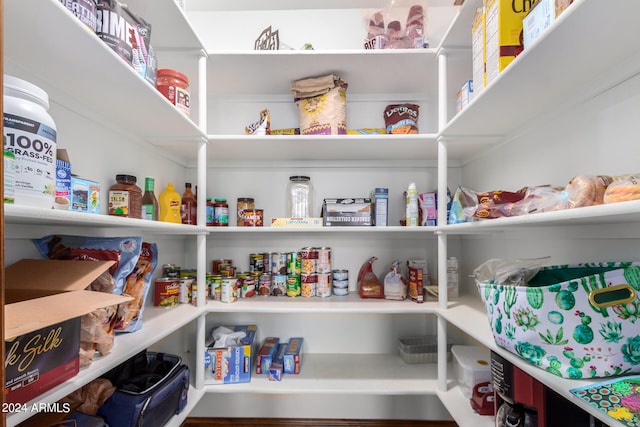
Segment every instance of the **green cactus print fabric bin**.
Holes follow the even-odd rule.
[[[576,379],[606,377],[640,372],[640,300],[637,295],[640,290],[640,262],[611,262],[553,266],[543,267],[527,286],[512,286],[483,282],[476,283],[485,306],[496,344],[517,355],[534,365],[560,377]]]

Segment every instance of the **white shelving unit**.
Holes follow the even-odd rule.
[[[619,87],[629,87],[631,104],[638,99],[637,76],[640,72],[640,26],[625,22],[640,13],[640,4],[633,0],[617,1],[615,14],[604,0],[578,0],[459,115],[452,112],[457,87],[471,77],[470,38],[471,18],[482,0],[466,0],[432,48],[423,50],[375,51],[333,48],[314,51],[255,52],[251,48],[207,49],[192,13],[185,14],[173,0],[151,2],[132,0],[127,3],[153,24],[152,41],[161,66],[186,66],[192,77],[193,120],[179,114],[164,98],[55,0],[4,0],[4,70],[38,84],[49,93],[59,130],[59,145],[70,148],[81,174],[100,182],[105,192],[117,169],[161,177],[158,193],[169,180],[197,182],[207,195],[225,195],[229,200],[257,193],[268,217],[284,216],[281,186],[289,174],[310,173],[321,197],[333,196],[338,189],[353,197],[388,182],[395,195],[413,178],[429,189],[474,185],[498,185],[502,175],[518,180],[565,179],[563,174],[596,173],[599,167],[628,167],[637,150],[617,160],[601,148],[611,129],[594,125],[576,136],[558,124],[545,137],[562,139],[555,148],[546,143],[550,171],[542,173],[519,159],[519,150],[540,162],[541,155],[526,147],[528,134],[559,116],[571,121],[573,109],[594,114],[602,103],[617,111],[608,99],[621,95]],[[52,403],[142,350],[178,333],[191,340],[175,352],[196,353],[187,410],[168,424],[178,426],[190,412],[226,395],[323,396],[425,397],[439,403],[461,425],[493,425],[493,418],[475,415],[450,378],[444,347],[448,328],[457,331],[504,356],[550,388],[605,424],[613,421],[570,394],[569,389],[590,383],[560,379],[529,365],[495,345],[484,311],[473,285],[462,279],[463,296],[456,301],[419,303],[360,299],[355,292],[355,275],[365,258],[381,250],[380,272],[395,256],[427,258],[440,269],[448,255],[462,255],[462,278],[486,255],[506,257],[524,249],[510,240],[531,239],[533,248],[543,247],[545,238],[587,241],[619,257],[640,237],[635,229],[640,203],[636,201],[472,223],[408,229],[396,225],[402,212],[394,206],[389,227],[367,229],[343,227],[287,230],[274,228],[253,229],[234,227],[216,229],[42,210],[5,205],[5,247],[11,259],[31,254],[24,242],[45,230],[91,234],[140,234],[160,241],[163,261],[197,265],[199,278],[204,277],[210,259],[230,256],[239,260],[252,251],[296,249],[309,244],[333,246],[337,262],[351,271],[351,295],[345,298],[281,299],[251,299],[232,304],[213,302],[179,306],[168,311],[146,306],[142,331],[118,337],[112,354],[98,359],[72,379],[35,400]],[[305,356],[304,373],[275,384],[255,375],[249,384],[203,386],[202,356],[209,327],[219,321],[265,321],[269,333],[284,325],[284,332],[297,330],[291,321],[328,320],[335,318],[360,326],[367,320],[391,330],[382,350],[369,345],[364,351],[316,348]],[[273,128],[294,126],[297,120],[288,85],[295,79],[334,72],[348,80],[348,114],[350,127],[383,126],[380,112],[388,102],[415,102],[421,106],[421,134],[391,137],[380,135],[248,137],[242,128],[257,119],[260,108],[270,108]],[[409,331],[430,331],[437,328],[440,343],[439,364],[407,365],[390,349],[394,336]],[[263,2],[210,2],[190,0],[187,7],[211,13],[242,13],[264,8]],[[579,243],[556,245],[554,258],[562,259],[595,254]],[[357,10],[361,2],[330,1],[305,5],[309,13],[316,9]],[[267,12],[284,11],[304,7],[291,0],[270,1]],[[574,139],[591,138],[588,155],[581,155]],[[487,159],[497,152],[506,164],[504,172]],[[8,415],[7,423],[14,426],[31,414]],[[565,144],[579,160],[564,165]],[[429,1],[430,8],[451,8],[450,1]],[[490,244],[495,236],[504,240],[502,249]],[[331,331],[313,332],[324,343]],[[607,118],[623,128],[625,124],[613,114]],[[182,330],[196,324],[196,337]],[[378,1],[369,6],[382,8],[387,2]],[[55,31],[43,31],[55,23]]]

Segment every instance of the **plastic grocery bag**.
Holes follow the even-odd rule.
[[[362,266],[359,272],[357,280],[359,293],[361,298],[384,298],[384,289],[382,284],[377,276],[373,271],[372,265],[377,259],[377,257],[373,256],[366,261]]]

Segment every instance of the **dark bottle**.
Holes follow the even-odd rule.
[[[154,192],[154,187],[155,183],[154,178],[146,177],[145,180],[145,191],[142,197],[142,218],[144,219],[156,221],[158,220],[159,207],[157,199]]]
[[[196,200],[194,195],[191,189],[192,187],[191,183],[185,183],[185,190],[182,196],[182,203],[181,210],[182,224],[197,225],[197,211]]]

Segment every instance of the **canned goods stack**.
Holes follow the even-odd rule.
[[[161,277],[155,280],[154,301],[154,306],[169,307],[174,306],[180,303],[191,303],[195,305],[197,302],[197,287],[195,279],[195,270],[183,269],[173,264],[164,264]]]
[[[348,287],[349,285],[348,274],[348,270],[341,269],[337,269],[332,271],[333,284],[332,285],[333,295],[340,296],[344,296],[348,295],[349,291]]]
[[[209,290],[208,294],[211,299],[226,302],[234,302],[241,298],[250,298],[256,295],[265,296],[314,297],[327,297],[333,295],[348,295],[348,270],[332,270],[332,262],[331,247],[304,247],[298,251],[282,252],[257,252],[248,254],[249,271],[242,273],[237,273],[231,259],[216,259],[212,261],[213,272],[207,275]],[[332,291],[335,275],[340,290]]]
[[[309,297],[315,296],[326,297],[331,295],[331,286],[332,280],[331,273],[332,269],[331,248],[325,247],[306,247],[301,249],[301,268],[302,296]]]

